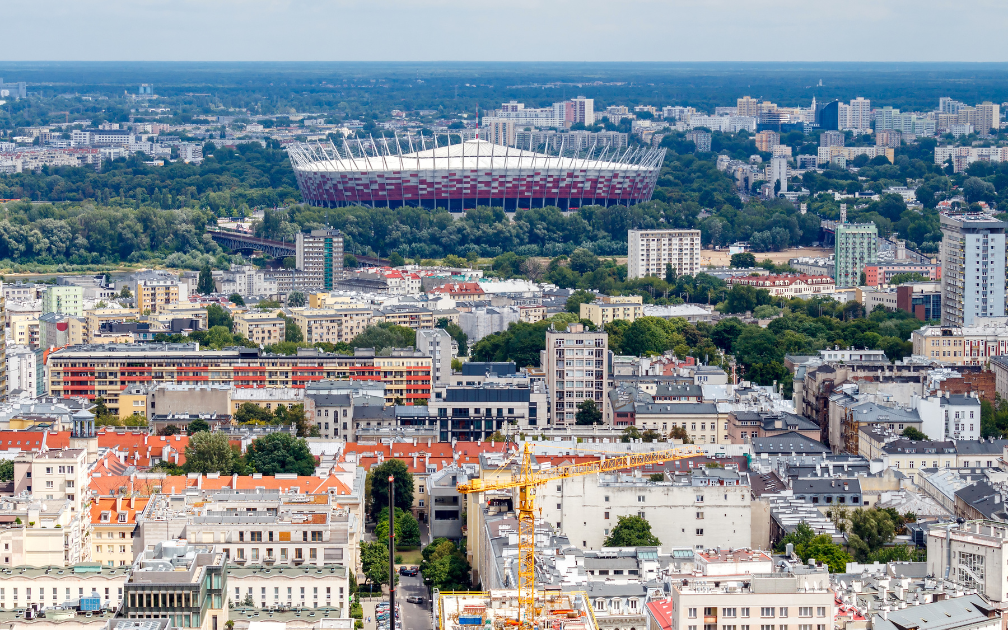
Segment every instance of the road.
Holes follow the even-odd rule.
[[[412,577],[400,575],[397,593],[397,603],[400,607],[402,626],[403,630],[432,630],[432,624],[429,594],[421,576]],[[375,613],[375,606],[378,601],[388,602],[387,594],[380,598],[363,598],[361,603],[364,613],[364,630],[376,630]],[[424,603],[420,605],[407,602],[406,598],[412,596],[419,596],[424,598]]]
[[[420,575],[414,577],[408,576],[400,576],[399,587],[397,593],[397,601],[401,602],[402,625],[404,630],[432,630],[432,624],[430,608],[430,599],[427,588],[424,584]],[[420,605],[407,602],[406,598],[412,596],[419,596],[424,598],[424,603]]]

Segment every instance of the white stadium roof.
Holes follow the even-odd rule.
[[[552,170],[628,171],[651,170],[660,167],[665,153],[664,149],[645,147],[622,149],[606,146],[595,146],[576,155],[554,155],[500,145],[482,140],[471,140],[435,148],[416,150],[414,145],[403,146],[403,140],[382,138],[365,143],[344,141],[342,149],[331,143],[303,143],[289,146],[290,156],[296,170],[321,172],[358,171],[426,171],[454,169],[489,169],[497,171]]]

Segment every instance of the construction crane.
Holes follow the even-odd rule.
[[[692,446],[680,446],[675,448],[645,453],[633,453],[601,458],[595,461],[541,469],[533,469],[531,444],[526,440],[516,475],[513,471],[511,480],[490,480],[476,479],[457,485],[457,492],[467,494],[514,489],[519,490],[518,511],[518,528],[519,564],[518,577],[519,625],[526,629],[535,626],[535,578],[534,565],[535,543],[535,496],[537,487],[554,480],[608,472],[700,456],[705,454]]]

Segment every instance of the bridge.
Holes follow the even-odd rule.
[[[278,241],[270,239],[259,238],[244,232],[208,227],[206,231],[210,234],[212,239],[222,247],[231,251],[239,251],[248,252],[259,251],[277,259],[296,256],[296,247],[294,242]],[[360,255],[355,255],[359,265],[371,267],[378,266],[389,266],[390,262],[386,259]]]

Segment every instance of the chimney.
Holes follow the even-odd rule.
[[[417,467],[417,458],[418,460],[416,453],[413,453],[412,457],[413,463],[413,468],[416,469]]]
[[[425,453],[424,456],[424,462],[425,466],[424,469],[426,473],[426,471],[429,465],[429,453]]]
[[[130,506],[129,504],[130,509],[135,509],[135,496],[131,496],[130,499]]]
[[[121,511],[122,507],[122,498],[121,496],[117,496],[116,501],[116,512]]]

